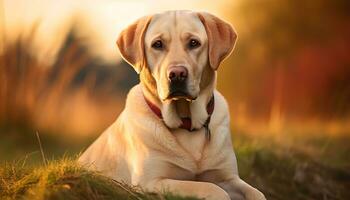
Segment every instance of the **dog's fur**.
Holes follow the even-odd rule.
[[[90,168],[100,171],[104,174],[118,181],[133,185],[138,185],[151,192],[171,192],[186,196],[196,196],[200,198],[221,200],[234,199],[265,199],[263,194],[240,179],[238,175],[236,160],[232,147],[230,129],[229,109],[223,96],[215,89],[216,81],[216,71],[223,59],[229,55],[233,48],[236,40],[236,34],[231,25],[208,13],[185,11],[170,11],[142,18],[122,31],[116,43],[124,59],[133,66],[140,75],[140,84],[131,89],[127,98],[125,108],[118,118],[79,158],[79,162]],[[187,101],[183,99],[167,99],[169,92],[169,82],[167,78],[167,71],[169,66],[184,66],[188,71],[188,79],[187,84],[188,96],[194,101]],[[211,137],[209,141],[205,136],[205,130],[203,126],[208,117],[206,106],[213,94],[215,99],[215,106],[209,126]],[[193,131],[177,128],[181,125],[183,116],[191,117]],[[161,109],[163,120],[153,113],[147,104],[145,98]],[[194,49],[187,49],[188,40],[193,38],[200,42],[200,46]],[[152,48],[154,40],[161,40],[164,44],[164,49],[160,50]]]

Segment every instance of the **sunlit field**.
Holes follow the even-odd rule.
[[[137,74],[128,64],[122,61],[115,45],[115,40],[120,30],[133,20],[146,14],[171,9],[207,10],[229,21],[238,33],[238,40],[233,53],[220,67],[218,73],[218,89],[227,99],[230,106],[232,138],[237,157],[240,177],[263,192],[271,200],[321,199],[326,200],[350,199],[350,58],[349,54],[350,38],[349,4],[346,0],[330,1],[291,1],[268,0],[228,1],[208,1],[180,1],[176,4],[165,1],[154,7],[155,1],[111,1],[76,3],[63,2],[60,6],[48,1],[42,4],[37,1],[30,6],[27,1],[0,1],[0,183],[0,199],[134,199],[184,199],[173,194],[148,194],[138,188],[132,188],[102,176],[97,172],[88,172],[76,165],[74,159],[115,120],[123,108],[128,90],[138,82]]]

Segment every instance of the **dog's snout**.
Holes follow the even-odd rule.
[[[185,81],[187,79],[188,73],[186,68],[182,66],[173,66],[168,69],[168,77],[169,81],[173,82],[178,81]]]

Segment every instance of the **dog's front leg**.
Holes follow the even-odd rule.
[[[232,179],[217,184],[222,188],[230,194],[231,199],[242,199],[240,198],[235,198],[237,197],[241,194],[243,195],[245,200],[266,200],[265,196],[258,190],[242,180],[239,176],[235,175],[234,176]]]
[[[180,180],[166,179],[161,179],[148,184],[146,188],[148,191],[162,193],[170,192],[173,194],[182,196],[186,197],[195,197],[207,200],[230,200],[228,193],[218,186],[212,183],[206,182],[184,181]]]

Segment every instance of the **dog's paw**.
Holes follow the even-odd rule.
[[[230,196],[226,193],[224,193],[224,194],[216,196],[215,196],[212,198],[208,198],[209,200],[213,199],[214,200],[231,200]],[[205,199],[207,200],[207,198]]]
[[[253,189],[253,190],[246,194],[246,200],[266,200],[266,199],[263,193],[256,189]]]
[[[229,195],[226,191],[219,187],[215,185],[214,187],[206,188],[208,189],[204,192],[206,192],[210,194],[206,196],[203,198],[206,200],[231,200],[230,196]]]

